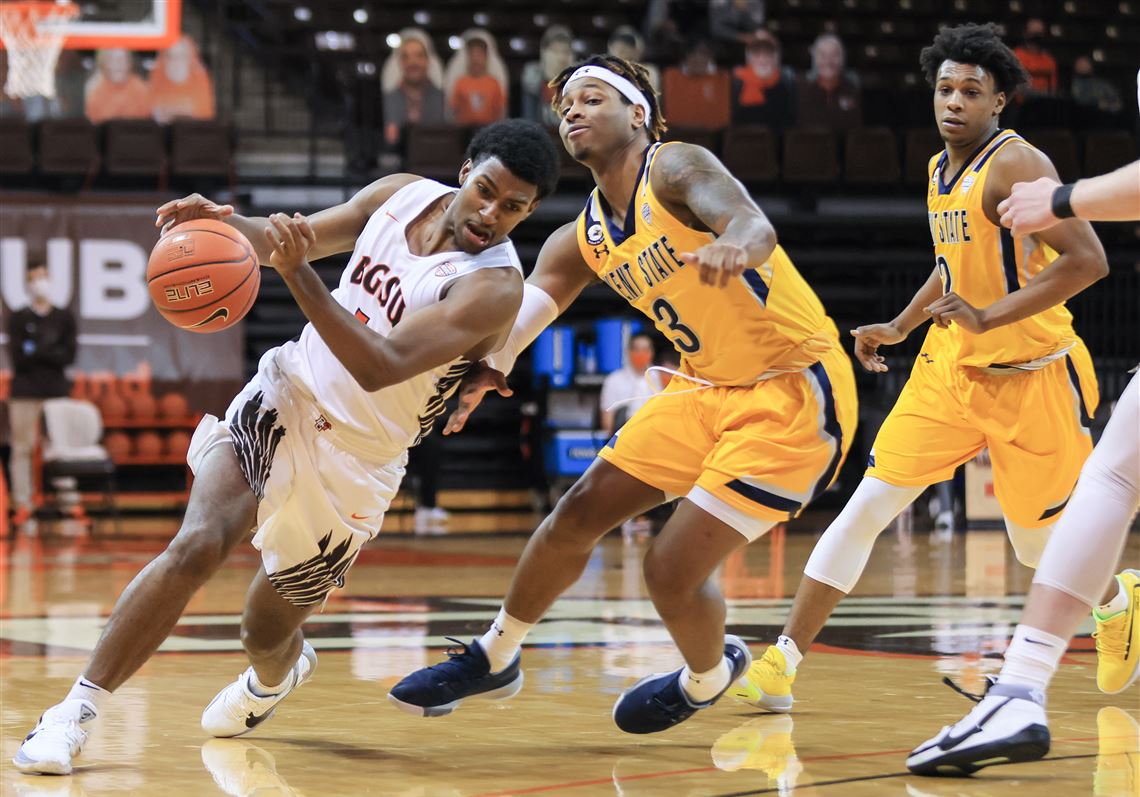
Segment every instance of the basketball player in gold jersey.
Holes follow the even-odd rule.
[[[424,716],[447,715],[467,696],[510,697],[522,687],[519,650],[525,635],[561,594],[579,578],[596,543],[608,530],[676,495],[685,498],[645,555],[644,574],[652,600],[687,663],[681,670],[645,678],[618,698],[613,719],[627,733],[649,733],[667,729],[713,703],[748,666],[751,656],[741,639],[724,635],[725,603],[710,575],[729,554],[796,514],[831,483],[850,444],[857,417],[853,372],[831,319],[777,242],[771,225],[741,185],[707,149],[681,143],[659,144],[665,125],[644,67],[611,56],[594,56],[552,80],[562,139],[570,154],[590,168],[597,184],[579,218],[556,231],[541,250],[507,349],[492,356],[492,366],[505,373],[513,355],[570,304],[582,289],[599,278],[649,317],[682,355],[681,374],[634,415],[541,525],[526,547],[503,607],[488,632],[441,663],[409,675],[393,688],[389,698],[405,711]]]
[[[888,370],[878,347],[899,343],[929,318],[934,320],[903,391],[876,438],[864,480],[813,550],[783,634],[732,691],[733,696],[774,712],[792,709],[791,685],[802,656],[840,600],[855,586],[881,530],[929,485],[950,478],[956,467],[988,447],[1009,537],[1019,561],[1034,568],[1092,448],[1087,422],[1097,406],[1098,392],[1090,356],[1073,329],[1064,302],[1108,273],[1104,252],[1087,222],[1071,219],[1031,235],[1016,238],[1000,224],[999,205],[1014,184],[1057,175],[1048,158],[1013,131],[1001,128],[1000,116],[1010,97],[1028,79],[1025,71],[991,26],[968,25],[943,30],[922,54],[921,64],[934,90],[934,117],[946,147],[931,158],[927,200],[935,263],[929,279],[895,320],[854,329],[857,359],[872,373]],[[1032,676],[1047,658],[1056,663],[1066,648],[1063,640],[1040,638],[1020,662],[1008,663],[1003,674]],[[1024,685],[1000,685],[1011,693],[1025,691]]]

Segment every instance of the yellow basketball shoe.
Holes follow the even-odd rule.
[[[804,768],[796,753],[792,738],[793,720],[788,716],[753,719],[722,735],[711,748],[711,756],[716,768],[731,772],[745,769],[762,771],[769,777],[769,784],[776,783],[780,788],[781,793],[794,789],[796,780]]]
[[[1140,675],[1140,571],[1129,569],[1117,575],[1116,579],[1128,596],[1128,608],[1107,618],[1100,617],[1097,610],[1092,611],[1097,626],[1093,636],[1096,640],[1097,659],[1097,686],[1104,693],[1113,694],[1123,691]]]
[[[793,669],[789,673],[785,655],[774,645],[767,648],[762,657],[754,661],[745,675],[729,688],[729,693],[733,698],[758,708],[777,713],[786,713],[791,711],[794,702],[791,688],[797,672]]]
[[[1098,713],[1097,720],[1099,743],[1097,766],[1094,776],[1094,794],[1098,797],[1113,797],[1140,794],[1140,724],[1126,712],[1116,707],[1102,707]]]

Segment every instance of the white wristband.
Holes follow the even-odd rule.
[[[558,305],[551,296],[542,289],[526,282],[521,305],[514,324],[506,342],[501,349],[487,356],[484,360],[490,367],[506,375],[512,370],[519,353],[535,340],[540,333],[544,329],[558,317],[559,313]]]

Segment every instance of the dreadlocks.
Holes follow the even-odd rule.
[[[659,140],[667,130],[657,94],[650,81],[648,71],[640,64],[606,54],[592,56],[563,70],[559,75],[549,82],[548,86],[556,90],[551,105],[557,116],[564,87],[571,75],[578,69],[584,66],[598,66],[609,70],[631,81],[641,92],[648,102],[651,112],[651,119],[647,129],[652,139]],[[631,104],[629,100],[622,95],[621,100],[627,104]]]

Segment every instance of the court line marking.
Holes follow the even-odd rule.
[[[471,797],[516,797],[520,795],[547,793],[591,786],[660,778],[720,772],[716,766],[690,769],[649,773],[613,778],[603,778],[476,794]],[[804,790],[863,781],[908,777],[925,778],[907,771],[900,773],[888,773],[816,782],[802,785]],[[808,763],[833,760],[844,760],[906,754],[911,749],[897,749],[877,752],[803,757],[798,759],[802,763]],[[763,789],[715,794],[710,797],[745,797],[781,792],[780,786]],[[1099,752],[1064,756],[1050,756],[1040,760],[1046,762],[1093,758],[1099,757]],[[1054,740],[1058,743],[1099,741],[1101,737],[1080,737]],[[936,778],[931,782],[945,782],[948,778]],[[1123,751],[1112,755],[1130,755],[1131,753]],[[1104,737],[1105,740],[1131,737]],[[1009,766],[1012,764],[1001,764],[993,766]]]

